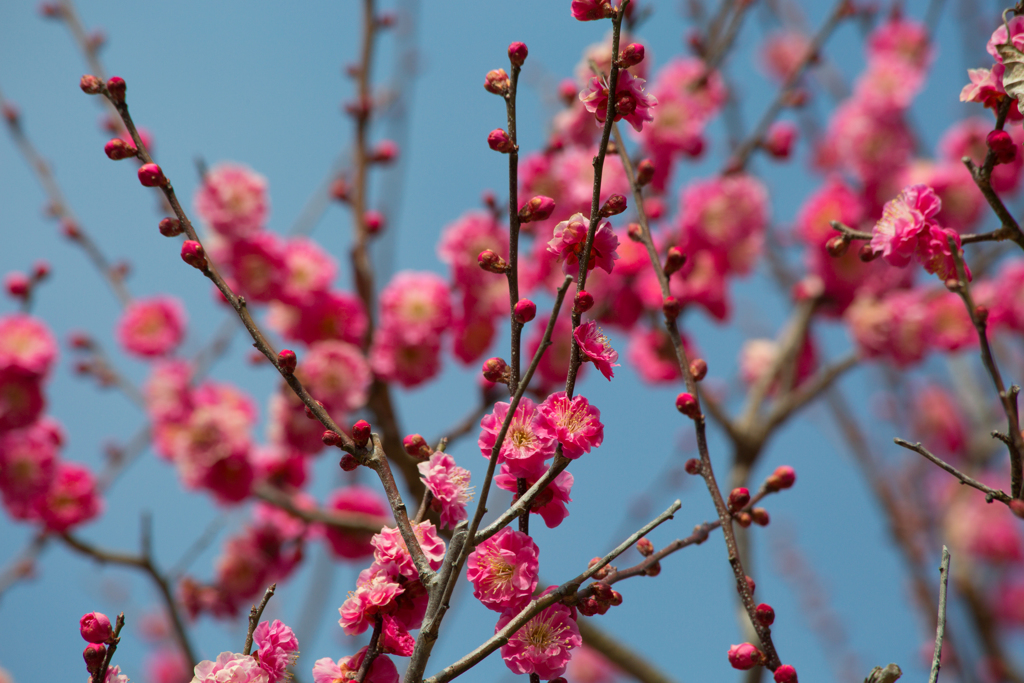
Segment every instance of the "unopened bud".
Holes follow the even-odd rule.
[[[746,575],[745,580],[750,593],[752,596],[756,588],[756,584],[752,577]]]
[[[702,381],[707,375],[708,367],[706,361],[700,358],[695,358],[690,363],[689,367],[690,373],[695,381],[698,382]]]
[[[861,261],[865,263],[871,262],[880,255],[880,252],[874,250],[870,243],[866,243],[859,249],[858,255]]]
[[[775,619],[775,614],[774,610],[770,605],[763,603],[757,605],[754,612],[754,616],[760,624],[767,627],[772,625]]]
[[[330,189],[330,194],[332,198],[340,202],[348,202],[350,199],[350,188],[347,180],[343,177],[337,177],[332,183]]]
[[[585,290],[581,290],[576,294],[574,302],[574,312],[581,313],[585,312],[591,309],[595,302],[593,295]]]
[[[490,382],[507,384],[510,380],[510,368],[504,360],[498,357],[493,357],[484,362],[482,369],[483,377]]]
[[[635,242],[640,243],[643,241],[643,233],[642,226],[637,223],[630,223],[627,227],[627,234],[630,239]]]
[[[612,569],[611,565],[606,564],[592,576],[599,581],[607,576],[611,573]],[[588,564],[588,569],[592,568],[601,562],[601,558],[595,556]]]
[[[73,240],[77,240],[81,238],[81,233],[80,229],[75,221],[69,218],[66,218],[61,221],[61,230],[63,235],[67,238]]]
[[[619,606],[623,603],[623,599],[620,593],[612,589],[611,596],[609,602],[611,606]]]
[[[137,156],[137,151],[134,147],[129,145],[123,140],[119,138],[113,138],[105,144],[104,151],[110,160],[121,160]]]
[[[752,523],[752,519],[750,514],[741,510],[740,512],[734,513],[734,520],[738,523],[740,527],[745,528],[749,528]]]
[[[176,237],[184,232],[180,222],[177,218],[166,217],[159,222],[159,230],[162,235],[166,237]]]
[[[792,122],[786,121],[781,121],[773,124],[768,130],[762,144],[763,148],[773,157],[777,159],[785,159],[789,157],[791,153],[793,145],[797,137],[797,128]]]
[[[631,43],[621,50],[619,56],[619,68],[628,68],[636,65],[642,62],[645,56],[645,47],[641,44],[635,43]]]
[[[796,476],[795,470],[789,466],[780,466],[766,479],[765,484],[766,490],[774,492],[792,487],[795,482]]]
[[[202,271],[207,270],[207,263],[205,253],[203,247],[199,242],[192,240],[187,240],[182,244],[181,254],[181,258],[190,265]]]
[[[340,459],[339,464],[341,469],[346,472],[351,472],[358,468],[361,465],[355,457],[348,453],[344,453]]]
[[[6,102],[0,107],[0,111],[2,111],[3,118],[10,124],[17,124],[20,117],[19,109],[13,104]]]
[[[682,309],[682,305],[676,297],[672,296],[664,297],[662,308],[664,314],[667,319],[672,320],[676,319],[679,315]]]
[[[322,435],[322,442],[327,446],[339,446],[342,442],[342,438],[340,434],[331,430],[325,430]]]
[[[508,266],[506,261],[493,251],[488,249],[481,252],[478,256],[478,264],[485,271],[497,274],[506,274]]]
[[[798,683],[797,673],[794,667],[790,665],[782,664],[774,671],[774,679],[776,683]]]
[[[521,223],[540,221],[548,219],[553,212],[556,205],[554,199],[540,195],[534,197],[524,204],[519,211],[519,218]]]
[[[702,465],[700,460],[696,458],[690,458],[684,463],[684,468],[687,473],[691,475],[700,475],[702,472]]]
[[[161,187],[166,185],[167,181],[160,167],[154,163],[142,164],[138,171],[138,177],[141,184],[147,187]]]
[[[535,303],[528,299],[520,299],[513,308],[513,316],[517,323],[524,324],[530,322],[535,318],[537,308]]]
[[[313,411],[309,406],[305,406],[305,414],[307,418],[313,420],[317,419],[317,417]],[[319,408],[323,408],[323,404],[319,401],[314,401]]]
[[[287,349],[283,349],[278,354],[278,366],[283,374],[290,375],[294,373],[297,365],[297,357],[294,351]]]
[[[86,664],[87,671],[90,673],[96,673],[102,665],[106,656],[106,649],[105,645],[98,643],[91,643],[85,647],[83,654],[83,658]]]
[[[93,95],[98,94],[102,91],[102,82],[96,77],[89,74],[81,76],[80,85],[80,89],[87,94]]]
[[[661,568],[660,561],[655,561],[646,568],[644,572],[645,576],[653,577],[658,576],[661,572]]]
[[[125,99],[126,89],[126,83],[122,77],[114,76],[109,78],[106,84],[106,87],[112,101],[116,103],[123,103]]]
[[[636,181],[639,186],[643,187],[650,183],[655,173],[655,167],[653,163],[650,159],[643,159],[638,163],[637,168]]]
[[[369,160],[375,163],[386,164],[395,160],[398,155],[398,146],[394,141],[388,140],[383,140],[377,144],[371,153]]]
[[[31,289],[31,282],[28,276],[23,273],[17,272],[13,272],[5,276],[4,283],[8,293],[13,297],[18,298],[23,298],[27,297]]]
[[[986,306],[982,305],[977,305],[975,311],[975,317],[978,325],[986,326],[989,314],[989,310]]]
[[[371,433],[371,425],[365,420],[359,420],[352,426],[352,434],[353,440],[357,446],[364,447],[368,443]]]
[[[700,419],[700,413],[696,398],[691,394],[687,392],[682,392],[677,396],[676,403],[676,407],[679,412],[695,420]]]
[[[512,42],[508,48],[508,55],[511,63],[516,66],[522,66],[524,63],[528,55],[528,49],[524,42]]]
[[[611,598],[612,589],[610,585],[602,581],[598,581],[591,584],[591,588],[593,591],[594,597],[601,601],[608,602]]]
[[[770,517],[767,511],[763,508],[759,507],[755,507],[750,511],[751,517],[754,523],[762,527],[767,526],[770,522]]]
[[[732,667],[739,670],[749,670],[763,662],[763,655],[757,647],[750,643],[744,643],[739,645],[733,645],[728,652],[728,659]]]
[[[103,643],[111,639],[113,632],[110,620],[106,615],[98,612],[91,612],[82,616],[80,620],[80,631],[81,635],[87,642],[96,644]]]
[[[730,512],[737,512],[746,506],[750,500],[750,494],[748,489],[744,487],[737,487],[732,490],[728,498],[728,505]]]
[[[407,454],[413,457],[425,460],[429,458],[434,452],[432,448],[428,445],[423,437],[419,434],[413,434],[406,436],[403,440],[403,446]]]
[[[623,213],[627,207],[627,200],[625,196],[620,194],[612,194],[606,201],[599,211],[599,215],[603,218],[614,216]]]
[[[829,239],[826,243],[826,248],[829,254],[833,257],[840,257],[846,253],[850,244],[851,240],[844,235],[838,235]]]
[[[510,83],[508,74],[501,68],[490,71],[486,74],[484,87],[489,92],[499,95],[504,95],[508,90]]]
[[[1016,156],[1017,152],[1016,146],[1009,133],[1003,130],[993,130],[986,136],[986,143],[993,154],[996,164],[1003,164],[1012,162]]]
[[[663,269],[666,276],[670,277],[673,274],[682,268],[686,261],[686,257],[678,248],[673,246],[668,249],[665,265]]]
[[[363,216],[363,221],[367,234],[372,235],[376,235],[384,229],[385,225],[385,219],[382,213],[376,210],[367,210]]]
[[[637,550],[642,556],[647,557],[651,556],[655,551],[653,544],[650,540],[644,537],[637,541],[636,546]]]
[[[490,148],[495,151],[506,154],[511,152],[516,148],[506,131],[498,127],[489,133],[487,141]]]

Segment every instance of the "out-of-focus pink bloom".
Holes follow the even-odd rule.
[[[189,669],[189,663],[178,648],[166,646],[151,652],[145,659],[143,666],[145,673],[144,679],[152,683],[190,683],[193,672]]]
[[[0,433],[28,426],[37,420],[45,408],[45,400],[41,387],[42,378],[38,375],[25,371],[19,367],[0,368]]]
[[[768,36],[761,48],[758,66],[778,81],[783,82],[793,73],[804,59],[811,48],[811,40],[806,34],[793,30],[784,30],[774,32]]]
[[[991,603],[997,618],[1006,623],[1019,627],[1024,625],[1024,577],[1018,574],[1002,582],[993,592]]]
[[[269,676],[260,666],[256,659],[248,655],[228,652],[221,652],[215,662],[207,660],[195,665],[193,683],[269,683]]]
[[[185,330],[185,315],[184,308],[178,300],[172,297],[159,296],[134,301],[127,306],[118,324],[117,333],[120,344],[128,352],[141,357],[157,357],[166,355],[174,350],[183,339]]]
[[[1024,560],[1024,540],[1020,531],[1020,521],[1006,510],[986,502],[982,494],[972,495],[967,490],[955,490],[953,498],[946,507],[945,526],[953,547],[965,551],[975,558],[994,563],[1017,564]]]
[[[364,486],[354,485],[335,491],[328,500],[326,507],[330,510],[338,512],[353,512],[376,516],[386,519],[390,517],[390,509],[375,490]],[[373,555],[373,547],[370,541],[372,534],[355,531],[348,531],[325,526],[324,534],[332,549],[336,555],[345,559],[359,559]]]
[[[745,342],[740,350],[739,363],[740,376],[746,384],[752,385],[758,382],[777,360],[779,349],[778,343],[770,339],[753,339]],[[794,378],[796,387],[812,375],[816,368],[816,354],[808,336],[801,346],[797,359],[796,374]],[[774,382],[770,388],[773,393],[777,387]]]
[[[740,274],[749,272],[759,254],[768,217],[768,200],[766,188],[756,179],[750,176],[727,176],[692,182],[684,188],[681,198],[683,212],[680,219],[681,235],[687,253],[700,249],[706,249],[724,256],[730,270]]]
[[[462,282],[472,282],[483,276],[476,259],[480,252],[489,249],[503,258],[507,258],[508,241],[506,236],[502,238],[502,231],[491,215],[481,211],[468,211],[455,222],[445,226],[437,248],[439,259],[451,267],[453,278],[457,285]]]
[[[301,307],[276,304],[271,306],[270,322],[283,336],[309,344],[324,340],[340,340],[352,344],[360,344],[368,326],[368,318],[360,300],[350,293],[330,291],[318,291],[312,293]]]
[[[275,620],[271,623],[267,621],[261,622],[253,632],[253,638],[259,648],[259,665],[268,673],[269,683],[275,683],[287,677],[287,667],[293,664],[298,656],[298,642],[293,631],[279,620]]]
[[[915,436],[923,441],[927,440],[930,449],[945,457],[961,457],[968,442],[968,434],[960,407],[952,394],[940,386],[933,384],[928,384],[914,390],[913,399],[912,422]]]
[[[934,218],[934,223],[962,232],[972,228],[982,214],[984,198],[962,161],[948,162],[917,161],[908,166],[899,177],[901,186],[925,185],[933,190],[941,201],[941,208]]]
[[[608,339],[597,327],[596,322],[590,321],[579,325],[573,335],[580,349],[595,365],[609,381],[614,375],[612,368],[618,366],[618,353],[612,348]]]
[[[323,427],[317,420],[308,419],[305,414],[305,406],[288,386],[282,385],[270,396],[268,408],[269,417],[267,431],[268,440],[273,446],[294,449],[308,456],[323,451],[324,445],[322,441]],[[335,413],[334,419],[345,423],[344,417]]]
[[[364,647],[353,656],[342,658],[336,663],[330,658],[322,658],[315,663],[312,671],[314,683],[337,683],[355,679],[360,668],[368,648]],[[389,656],[383,654],[374,659],[365,678],[363,683],[398,683],[399,675],[394,663]]]
[[[195,198],[196,211],[211,228],[225,237],[237,239],[248,236],[265,226],[268,212],[267,182],[265,178],[245,166],[230,164],[220,164],[206,174],[204,181]]]
[[[286,275],[285,248],[280,239],[274,232],[259,231],[244,239],[240,239],[231,243],[228,264],[232,276],[240,291],[249,300],[265,302],[284,297],[284,284]]]
[[[868,293],[859,295],[845,313],[844,318],[862,354],[868,358],[886,358],[900,368],[919,362],[930,349],[929,344],[932,323],[925,297],[920,290],[896,290],[880,298]]]
[[[645,80],[634,76],[627,70],[620,70],[616,84],[616,108],[615,121],[625,119],[639,133],[643,128],[643,123],[655,120],[651,109],[658,104],[657,98],[644,92]],[[579,94],[580,100],[589,112],[593,114],[601,125],[606,121],[609,93],[607,86],[602,83],[602,78],[595,76],[590,79],[589,87]]]
[[[552,483],[534,499],[531,505],[531,514],[539,514],[548,528],[556,528],[569,514],[566,503],[571,502],[570,494],[574,479],[571,473],[567,471],[562,471],[557,475]],[[509,472],[507,464],[502,464],[499,474],[494,477],[495,485],[502,489],[513,493],[513,500],[518,500],[518,486],[517,477]],[[532,471],[525,476],[519,477],[525,479],[528,488],[533,486],[547,470],[547,466],[542,462]]]
[[[601,445],[603,441],[603,425],[600,421],[600,411],[581,395],[569,399],[563,391],[548,396],[538,409],[538,422],[537,433],[556,438],[561,445],[563,455],[571,459],[575,459]]]
[[[809,245],[823,248],[827,241],[838,234],[829,223],[834,220],[856,228],[864,218],[865,210],[862,201],[839,176],[833,176],[808,197],[798,213],[796,225],[799,236]]]
[[[479,544],[469,556],[467,562],[467,579],[474,585],[474,596],[488,608],[500,612],[517,609],[530,599],[538,583],[539,549],[530,536],[506,527],[490,538]]]
[[[283,246],[284,272],[284,283],[280,298],[296,306],[301,306],[308,302],[317,294],[328,290],[336,277],[338,265],[335,259],[312,240],[307,238],[292,238]]]
[[[518,674],[538,674],[543,681],[562,676],[573,650],[583,644],[575,619],[569,607],[557,603],[547,608],[534,617],[508,639],[507,644],[501,647],[501,655],[510,670]],[[506,626],[516,614],[514,610],[503,613],[495,628],[496,633]]]
[[[941,201],[932,189],[923,185],[915,185],[906,188],[894,199],[886,203],[882,216],[873,228],[873,235],[870,242],[871,248],[891,265],[902,267],[908,265],[917,251],[922,236],[928,232],[934,218],[941,209]]]
[[[404,271],[395,275],[380,295],[381,326],[389,328],[406,341],[413,344],[442,333],[451,324],[452,312],[449,288],[443,279],[435,273]]]
[[[569,679],[576,683],[614,683],[619,677],[618,669],[600,653],[584,644],[573,652],[572,658],[568,664],[566,673]]]
[[[390,328],[378,328],[374,334],[369,360],[374,373],[383,380],[397,382],[406,387],[416,386],[436,376],[441,371],[440,341],[437,336],[426,337],[415,343],[408,342],[398,333]]]
[[[548,251],[556,255],[562,263],[563,273],[575,275],[579,272],[579,260],[583,253],[590,221],[582,213],[578,213],[556,225],[553,238],[548,242]],[[616,251],[618,240],[609,222],[600,220],[595,233],[587,268],[592,271],[596,265],[610,274],[618,255]]]
[[[830,119],[827,131],[823,139],[824,148],[818,150],[819,160],[828,169],[852,170],[862,181],[874,183],[899,171],[909,160],[914,150],[913,138],[905,121],[898,110],[884,110],[872,109],[867,103],[853,97],[837,108]]]
[[[779,159],[787,159],[791,154],[793,145],[794,145],[798,136],[798,130],[795,124],[790,121],[778,121],[770,126],[764,138],[763,145],[764,149],[773,157]]]
[[[867,70],[860,75],[854,85],[853,98],[870,111],[902,111],[908,108],[923,86],[925,77],[924,72],[901,60],[881,60],[870,62]]]
[[[144,389],[147,409],[154,422],[179,421],[185,419],[192,410],[193,402],[190,384],[192,376],[191,363],[183,360],[167,360],[154,363]]]
[[[0,369],[16,369],[28,374],[41,377],[47,375],[57,355],[58,347],[55,339],[47,326],[39,320],[28,315],[17,313],[0,318]]]
[[[498,461],[506,465],[510,473],[517,475],[524,476],[534,471],[539,463],[554,455],[556,444],[554,435],[541,432],[539,428],[539,416],[536,405],[531,399],[523,397],[520,401],[499,452]],[[497,402],[492,413],[484,416],[480,422],[481,430],[478,442],[482,455],[486,458],[490,457],[503,423],[507,416],[510,404],[503,402]]]
[[[328,411],[352,412],[365,404],[372,378],[369,364],[356,346],[342,341],[328,340],[314,343],[303,357],[296,373],[312,395],[322,402]]]
[[[1000,23],[998,27],[994,30],[986,44],[986,51],[1000,64],[1004,61],[995,46],[1010,43],[1018,50],[1024,50],[1024,17],[1020,16],[1015,16],[1008,22],[1009,30],[1009,37],[1006,25]]]
[[[439,451],[433,454],[427,462],[418,463],[418,469],[426,487],[430,490],[434,498],[433,505],[440,508],[440,523],[442,527],[453,528],[461,521],[467,519],[466,504],[472,497],[469,470],[455,465],[455,461],[450,454]]]
[[[250,453],[250,462],[252,463],[257,481],[266,481],[277,487],[287,490],[300,488],[306,483],[308,474],[306,459],[301,451],[282,444],[270,444],[254,447]]]
[[[90,520],[99,515],[103,507],[103,502],[99,495],[93,475],[86,467],[75,463],[60,462],[57,466],[53,481],[45,494],[35,499],[36,513],[48,530],[58,533],[62,533],[77,525]]]
[[[50,419],[44,418],[25,428],[0,434],[0,492],[3,496],[3,502],[9,514],[16,519],[31,519],[36,515],[33,506],[34,499],[46,493],[54,479],[58,464],[58,448],[62,445],[63,437],[59,424]]]
[[[874,29],[869,36],[867,42],[868,62],[889,61],[901,61],[919,70],[926,70],[934,55],[929,40],[927,28],[923,24],[906,18],[894,16]]]
[[[671,339],[664,331],[656,329],[642,330],[638,329],[631,335],[626,354],[630,364],[644,381],[650,383],[664,383],[674,381],[680,377],[679,365]]]
[[[385,571],[411,579],[418,579],[418,575],[407,547],[399,529],[395,527],[386,527],[371,539],[375,560]],[[416,537],[431,568],[435,570],[439,568],[443,560],[445,549],[444,541],[440,539],[434,526],[429,520],[412,525]]]
[[[560,384],[564,386],[566,379],[571,350],[571,320],[566,316],[558,316],[551,339],[551,345],[541,358],[535,379],[543,387],[552,387]],[[535,325],[527,341],[528,353],[531,358],[536,354],[544,334],[544,329],[539,325]],[[587,366],[581,365],[580,372],[584,371]]]
[[[964,305],[959,296],[943,289],[936,292],[934,296],[928,301],[929,315],[931,321],[932,343],[936,349],[949,352],[955,352],[965,348],[977,346],[979,342],[976,330]]]
[[[988,151],[986,137],[992,129],[991,120],[980,117],[971,117],[954,123],[944,134],[939,143],[939,150],[943,159],[958,167],[959,171],[973,186],[973,181],[968,170],[963,166],[962,158],[967,156],[977,165],[982,165]],[[1017,154],[1011,162],[994,166],[991,177],[991,183],[994,190],[1001,193],[1015,193],[1019,188],[1021,175],[1024,168],[1024,154]],[[1024,141],[1024,131],[1018,126],[1007,126],[1015,145],[1020,146]],[[943,197],[944,206],[948,201]],[[939,221],[950,225],[949,221]]]

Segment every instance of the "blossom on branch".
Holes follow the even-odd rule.
[[[547,251],[557,256],[562,263],[562,272],[576,276],[579,270],[579,260],[583,253],[590,221],[580,212],[556,225],[553,238],[547,243]],[[609,222],[600,220],[595,233],[587,269],[592,270],[597,266],[609,273],[613,271],[614,261],[618,259],[617,249],[619,242]]]
[[[467,519],[466,504],[472,497],[469,470],[455,465],[454,458],[449,454],[439,451],[432,454],[427,462],[419,463],[417,467],[426,486],[434,497],[433,505],[440,509],[440,523],[442,527],[453,528],[460,522]]]
[[[510,670],[518,674],[538,674],[543,681],[561,676],[572,655],[572,650],[583,644],[576,621],[569,607],[558,603],[548,607],[528,621],[525,625],[509,638],[508,643],[501,647],[501,655]],[[496,633],[502,629],[518,614],[514,609],[502,614],[495,628]]]
[[[568,458],[575,459],[601,445],[603,441],[603,425],[600,421],[600,411],[589,403],[585,397],[579,395],[569,399],[564,391],[549,396],[538,409],[539,419],[537,433],[556,438],[562,446],[563,455]]]
[[[619,70],[616,86],[615,121],[625,119],[639,133],[643,128],[643,123],[655,120],[651,109],[659,103],[657,98],[644,92],[645,79],[633,76],[628,70]],[[609,95],[608,86],[602,82],[602,77],[594,76],[590,81],[588,88],[579,94],[579,98],[589,112],[594,114],[598,123],[602,124],[606,121]]]
[[[610,381],[614,375],[612,368],[618,366],[618,353],[611,347],[609,339],[597,327],[596,322],[589,321],[578,326],[573,335],[581,351],[601,372]]]
[[[529,535],[505,527],[492,537],[479,544],[468,557],[466,578],[474,585],[474,596],[488,608],[499,612],[520,608],[528,602],[537,586],[539,548]]]

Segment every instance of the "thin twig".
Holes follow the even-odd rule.
[[[957,469],[929,451],[920,443],[912,443],[896,437],[893,441],[898,445],[919,454],[957,478],[962,484],[970,486],[984,493],[987,501],[997,500],[1008,505],[1014,499],[1004,491],[991,488]]]
[[[248,623],[248,628],[243,651],[243,655],[250,655],[252,650],[253,642],[253,636],[265,608],[270,599],[274,595],[276,588],[276,583],[273,583],[267,588],[263,597],[258,606],[255,605],[251,607]]]
[[[112,636],[108,643],[102,664],[92,675],[92,683],[102,683],[106,681],[107,677],[107,673],[114,654],[120,641],[119,635],[125,624],[124,613],[122,612],[117,615]]]
[[[945,630],[946,610],[946,602],[950,554],[947,548],[944,544],[940,569],[940,585],[935,644],[929,683],[937,683],[941,662],[942,649]]]
[[[379,613],[375,615],[374,627],[369,644],[355,679],[356,683],[363,683],[376,658],[381,653],[380,641],[383,625],[383,616]]]

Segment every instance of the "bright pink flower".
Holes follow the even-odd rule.
[[[548,251],[558,256],[564,273],[576,275],[579,269],[579,259],[582,255],[590,222],[583,214],[578,213],[556,225],[553,238],[548,242]],[[587,270],[593,270],[596,265],[610,274],[613,270],[614,262],[618,257],[616,250],[619,242],[609,222],[599,221],[594,237]]]
[[[563,391],[548,396],[538,409],[538,420],[537,433],[556,438],[561,445],[563,455],[571,459],[575,459],[601,445],[603,438],[603,425],[600,421],[600,411],[581,395],[569,399]]]
[[[319,291],[311,294],[301,307],[277,304],[270,306],[271,325],[280,331],[286,338],[310,344],[325,340],[338,340],[357,345],[361,344],[368,326],[368,319],[361,301],[349,292]]]
[[[568,606],[556,603],[550,606],[531,619],[508,640],[507,644],[501,647],[501,655],[510,670],[518,674],[538,674],[543,681],[560,676],[565,670],[573,649],[583,644],[573,613]],[[517,614],[514,610],[503,613],[495,628],[496,633],[506,626]]]
[[[472,497],[469,470],[456,466],[454,458],[446,453],[437,450],[427,462],[418,463],[418,469],[425,485],[433,495],[434,505],[440,509],[440,523],[442,527],[453,528],[461,521],[467,519],[466,504]]]
[[[609,16],[610,3],[609,0],[572,0],[571,7],[571,16],[579,21],[590,21],[603,19]]]
[[[230,271],[240,291],[248,300],[265,302],[284,297],[284,281],[287,273],[284,246],[278,236],[273,232],[260,231],[244,239],[237,240],[230,244],[230,253],[227,261]]]
[[[516,610],[530,600],[538,581],[539,549],[530,536],[506,527],[490,538],[479,544],[467,559],[467,579],[474,585],[474,596],[488,608],[497,611]]]
[[[970,282],[972,278],[971,271],[963,259],[960,236],[955,230],[948,228],[942,228],[935,225],[929,225],[927,232],[922,234],[918,242],[916,256],[927,272],[935,274],[942,280],[959,277],[953,250],[955,249],[963,263],[965,278]],[[950,245],[951,240],[955,246]]]
[[[103,502],[99,495],[94,477],[86,467],[73,463],[59,463],[53,480],[47,492],[35,500],[36,512],[48,530],[61,534],[74,526],[90,520],[99,515],[103,507]]]
[[[376,516],[386,519],[390,517],[390,509],[377,492],[365,486],[353,485],[336,491],[329,497],[326,507],[330,510],[340,512],[353,512]],[[359,559],[373,555],[373,547],[370,541],[373,535],[361,532],[341,530],[333,527],[325,527],[325,536],[335,554],[343,559]]]
[[[1021,533],[1019,520],[1006,510],[986,502],[981,494],[972,495],[967,491],[955,490],[953,499],[945,507],[945,524],[949,539],[955,548],[962,549],[974,557],[991,563],[1017,565],[1024,559],[1024,538]]]
[[[728,659],[733,668],[740,670],[748,670],[763,662],[763,656],[756,646],[749,643],[743,643],[738,645],[732,645],[728,652]]]
[[[906,188],[894,199],[886,203],[882,216],[873,228],[873,234],[870,244],[872,249],[891,265],[902,267],[907,266],[918,249],[922,236],[927,234],[934,218],[941,208],[941,201],[931,188],[923,185],[914,185]]]
[[[354,655],[340,659],[336,663],[330,658],[324,658],[317,660],[312,670],[313,678],[313,683],[336,683],[354,680],[360,668],[368,648],[364,647]],[[386,655],[381,654],[373,661],[363,683],[398,683],[399,675],[393,661]]]
[[[339,609],[339,624],[347,635],[357,635],[366,631],[374,622],[376,615],[388,609],[404,589],[384,568],[375,563],[360,573],[355,593],[351,593]]]
[[[643,381],[650,383],[665,383],[677,380],[680,376],[679,365],[671,339],[663,330],[657,329],[642,330],[637,328],[631,336],[626,354],[630,364],[635,370]]]
[[[57,470],[59,451],[63,438],[60,426],[52,419],[44,418],[25,428],[0,434],[0,488],[4,504],[11,516],[17,519],[30,519],[34,517],[33,500],[47,492],[53,481]]]
[[[912,424],[916,437],[929,444],[929,448],[944,457],[961,457],[968,442],[968,432],[960,405],[951,393],[939,385],[929,384],[917,388],[913,393]]]
[[[185,314],[183,305],[175,298],[159,296],[134,301],[126,308],[118,324],[117,333],[120,344],[128,352],[141,357],[157,357],[166,355],[174,350],[183,339],[185,330]]]
[[[590,359],[606,378],[610,381],[614,374],[612,368],[618,366],[618,353],[612,348],[608,339],[597,327],[595,322],[590,321],[579,325],[573,335],[580,349],[586,357]]]
[[[768,217],[768,196],[764,185],[754,177],[741,175],[714,178],[692,182],[684,188],[681,198],[683,212],[680,218],[681,235],[688,253],[701,248],[723,255],[731,271],[741,274],[749,273],[759,254]]]
[[[316,399],[322,402],[329,412],[336,410],[344,413],[356,410],[365,404],[372,378],[369,364],[356,346],[342,341],[329,340],[314,343],[303,357],[296,372],[305,386]]]
[[[634,76],[627,70],[620,70],[616,85],[616,122],[624,118],[639,133],[643,128],[643,123],[655,120],[651,109],[658,104],[657,98],[644,92],[645,80]],[[603,124],[606,119],[609,95],[607,86],[602,83],[602,78],[595,76],[590,79],[589,87],[579,94],[579,98],[589,112],[594,114],[599,123]]]
[[[17,313],[0,318],[0,370],[10,368],[41,377],[47,375],[57,355],[57,343],[49,329],[44,323],[28,315]]]
[[[1009,41],[1008,38],[1007,27],[1001,23],[992,33],[986,45],[987,52],[999,63],[1003,62],[1002,56],[997,51],[996,46],[998,45],[1010,43],[1019,50],[1024,50],[1024,16],[1014,16],[1009,21]]]
[[[241,165],[221,164],[208,171],[195,198],[196,211],[212,229],[228,238],[242,238],[262,229],[266,221],[268,212],[267,182],[264,177]]]
[[[570,494],[574,479],[573,475],[567,471],[561,471],[555,478],[534,500],[531,505],[531,514],[539,514],[548,528],[556,528],[569,514],[566,503],[571,502]],[[499,472],[494,479],[495,485],[502,489],[513,493],[513,501],[518,500],[518,478],[524,478],[528,487],[532,487],[548,469],[542,461],[537,467],[525,476],[518,477],[510,473],[507,464],[503,463]]]
[[[338,267],[336,260],[311,239],[305,238],[292,238],[283,247],[284,268],[285,268],[283,289],[280,298],[294,305],[301,306],[310,300],[315,294],[328,291],[336,276]]]
[[[397,527],[386,527],[370,539],[374,549],[374,557],[377,564],[390,573],[404,576],[409,579],[419,579],[416,569],[400,531]],[[413,529],[422,550],[431,568],[435,570],[440,567],[444,557],[445,547],[444,541],[438,536],[436,529],[430,521],[425,521],[418,524],[413,524]]]
[[[962,233],[972,228],[981,216],[984,199],[962,161],[952,162],[917,161],[911,164],[900,174],[899,181],[901,186],[924,185],[934,190],[941,202],[941,210],[936,214],[934,222]]]
[[[269,679],[268,683],[275,683],[287,677],[287,667],[293,664],[298,656],[298,642],[293,631],[279,620],[275,619],[272,623],[267,621],[261,622],[253,632],[253,638],[259,649],[259,665],[267,672]]]
[[[435,273],[404,271],[395,275],[390,282],[380,293],[380,326],[389,328],[406,341],[414,344],[443,332],[451,323],[452,309],[448,284]]]
[[[408,388],[424,383],[437,375],[441,369],[440,341],[437,336],[427,337],[415,343],[406,342],[401,335],[390,328],[378,328],[374,333],[369,360],[374,373],[383,380],[397,382]]]
[[[0,433],[28,426],[37,420],[45,408],[45,401],[41,387],[42,378],[38,375],[30,373],[18,367],[0,368]]]
[[[269,683],[269,676],[260,666],[258,662],[251,656],[228,652],[221,652],[215,662],[205,660],[196,665],[194,672],[195,676],[192,683]]]
[[[543,434],[539,431],[539,415],[535,404],[531,399],[523,397],[520,401],[499,452],[499,462],[506,464],[511,473],[525,476],[536,469],[537,464],[554,455],[556,444],[553,435]],[[483,416],[480,424],[481,430],[478,442],[482,455],[486,458],[490,457],[503,423],[507,416],[510,404],[503,402],[497,402],[491,414]]]
[[[415,647],[415,639],[411,637],[406,629],[399,620],[386,615],[383,619],[383,627],[381,635],[381,646],[384,653],[408,657],[412,655]]]
[[[774,32],[767,37],[760,50],[760,57],[757,61],[759,67],[780,82],[784,82],[796,69],[805,58],[811,46],[811,40],[806,34],[793,30],[783,30]]]
[[[925,70],[935,54],[929,43],[928,29],[922,24],[903,17],[894,16],[875,28],[868,37],[867,48],[869,62],[888,61],[901,61],[919,70]]]

